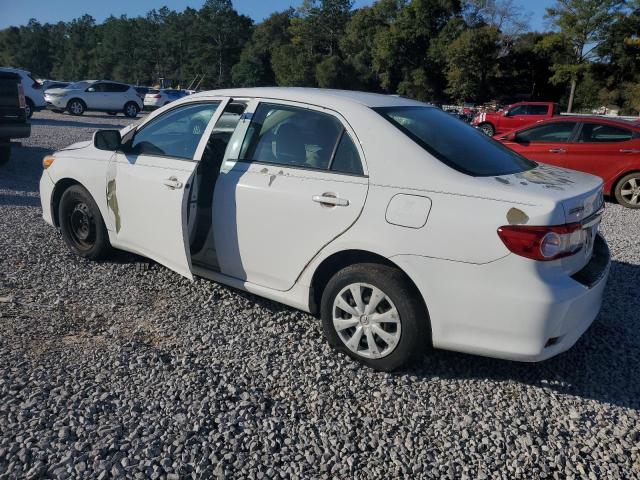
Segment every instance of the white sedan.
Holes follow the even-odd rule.
[[[80,142],[45,158],[40,188],[44,219],[60,229],[69,248],[83,258],[103,259],[112,247],[145,255],[188,278],[205,277],[321,316],[325,334],[331,346],[376,369],[391,370],[406,364],[430,346],[514,360],[540,361],[570,348],[598,315],[610,264],[609,248],[598,230],[603,206],[602,181],[595,176],[533,163],[440,110],[422,103],[392,96],[327,90],[266,88],[206,92],[186,97],[158,110],[139,124],[124,129],[99,131],[91,142]]]

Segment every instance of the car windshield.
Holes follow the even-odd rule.
[[[91,84],[91,82],[83,81],[78,81],[80,82],[75,82],[71,84],[66,87],[68,89],[83,89],[87,87]]]
[[[537,164],[514,152],[480,131],[469,126],[455,117],[434,107],[407,106],[374,108],[374,110],[381,115],[431,154],[447,165],[463,173],[474,176],[496,176],[522,172],[534,168]]]

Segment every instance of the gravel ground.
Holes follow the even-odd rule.
[[[94,129],[129,122],[123,116],[89,115],[77,118],[44,112],[34,115],[32,135],[0,171],[0,478],[146,478],[208,478],[212,476],[243,478],[640,478],[640,334],[640,214],[608,203],[603,228],[615,258],[601,316],[572,350],[542,364],[521,364],[441,351],[428,353],[419,367],[393,375],[371,371],[335,354],[325,345],[318,320],[293,309],[201,279],[192,283],[165,269],[124,253],[102,263],[89,263],[69,254],[59,234],[43,222],[37,197],[42,155],[90,136]]]

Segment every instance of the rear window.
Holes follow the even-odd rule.
[[[0,107],[18,107],[18,84],[20,81],[19,77],[9,74],[0,74]]]
[[[514,152],[480,131],[471,127],[454,117],[438,109],[432,107],[410,106],[408,107],[387,107],[374,109],[401,131],[438,159],[450,167],[471,176],[494,176],[518,173],[534,168],[537,164]]]

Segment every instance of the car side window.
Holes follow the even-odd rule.
[[[517,134],[517,140],[523,142],[569,142],[577,122],[555,122],[537,126],[523,131]]]
[[[349,134],[345,131],[344,131],[339,143],[334,157],[331,163],[331,170],[338,172],[359,175],[363,175],[362,163],[355,145]]]
[[[508,115],[509,116],[526,115],[527,113],[527,109],[525,105],[520,105],[509,110]]]
[[[583,143],[596,143],[619,142],[630,140],[633,136],[632,130],[605,124],[591,123],[584,123],[580,133],[579,141]]]
[[[548,111],[548,106],[544,105],[529,105],[527,114],[530,115],[546,115]]]
[[[341,123],[331,115],[304,108],[273,104],[261,103],[255,111],[240,153],[240,160],[261,162],[295,167],[327,170],[344,129]]]
[[[137,155],[153,155],[166,156],[192,160],[204,131],[221,102],[211,102],[209,103],[187,104],[174,109],[152,120],[141,128],[134,136],[129,145],[125,145],[123,149],[125,153]]]
[[[108,83],[106,84],[105,85],[105,92],[112,93],[119,93],[126,92],[130,87],[127,85],[112,83]]]

